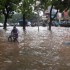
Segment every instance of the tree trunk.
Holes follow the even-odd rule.
[[[26,23],[25,18],[25,14],[23,14],[23,29],[25,32],[26,28]]]
[[[53,18],[50,18],[49,27],[50,32],[51,31],[52,19]]]
[[[50,32],[51,31],[52,19],[51,15],[52,17],[52,12],[53,6],[52,4],[50,11],[50,17],[49,28]]]
[[[52,12],[53,6],[52,4],[50,11],[50,20],[49,25],[49,29],[51,32],[52,20],[57,16],[58,10],[57,8],[57,11],[52,19],[51,15],[52,17]]]
[[[7,30],[5,29],[7,29],[7,25],[6,22],[7,24],[8,15],[7,14],[3,16],[5,16],[5,17],[3,29]]]

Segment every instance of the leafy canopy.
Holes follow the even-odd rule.
[[[21,0],[0,0],[0,9],[1,13],[5,14],[6,12],[10,13],[15,10],[17,6]]]
[[[64,1],[60,0],[40,0],[41,2],[41,8],[47,9],[48,6],[51,5],[55,6],[55,8],[60,10],[61,11],[62,11],[67,8],[69,9],[70,4],[70,0],[62,0]]]
[[[22,0],[21,5],[19,7],[20,11],[22,14],[26,14],[26,16],[27,18],[31,16],[33,13],[32,14],[33,7],[32,7],[35,1],[33,0]]]

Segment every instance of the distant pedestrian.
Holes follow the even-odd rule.
[[[64,19],[64,20],[68,20],[68,16],[69,18],[68,14],[68,10],[66,8],[63,13]]]
[[[57,18],[57,19],[60,25],[61,21],[62,15],[58,9]]]

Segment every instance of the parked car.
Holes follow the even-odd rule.
[[[61,24],[57,21],[52,21],[52,26],[59,26]]]
[[[69,20],[67,21],[61,21],[60,26],[65,27],[70,27],[70,21]]]
[[[0,27],[4,26],[3,25],[3,23],[0,23]]]
[[[7,26],[9,26],[9,23],[7,23]]]
[[[27,26],[31,26],[31,22],[28,21],[27,24]]]
[[[38,25],[36,23],[32,23],[31,26],[34,27]]]
[[[23,20],[19,20],[19,26],[23,26]],[[27,21],[25,21],[26,26],[27,25]]]

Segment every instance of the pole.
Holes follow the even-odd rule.
[[[39,30],[39,9],[38,11],[38,32]]]

